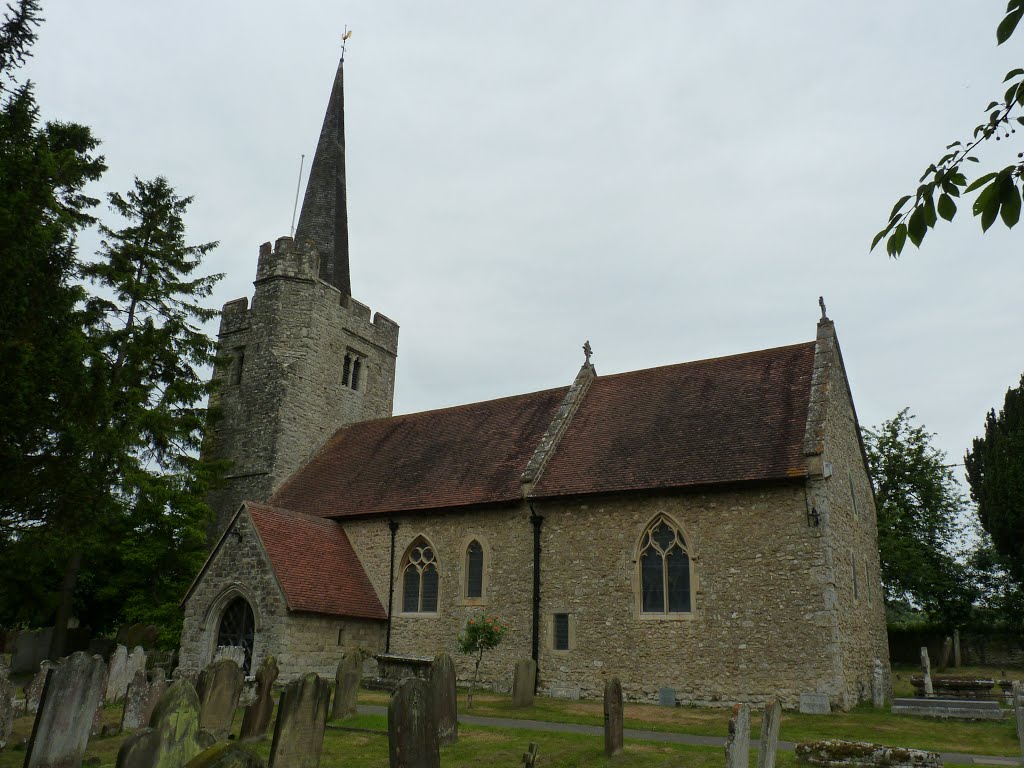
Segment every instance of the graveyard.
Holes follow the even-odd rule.
[[[185,673],[167,681],[161,669],[147,669],[145,653],[119,647],[106,665],[100,657],[79,653],[58,663],[44,662],[39,674],[0,680],[0,693],[15,710],[6,724],[0,707],[0,768],[52,765],[122,766],[129,768],[171,765],[270,766],[480,766],[741,766],[930,766],[966,764],[1014,765],[1022,761],[1014,709],[1005,701],[997,703],[1003,717],[998,720],[941,719],[893,714],[888,703],[878,710],[868,701],[851,710],[812,715],[773,706],[769,728],[774,757],[764,761],[758,753],[770,704],[726,707],[663,706],[624,701],[618,679],[610,678],[604,702],[477,691],[469,709],[466,688],[457,688],[450,656],[439,654],[425,675],[401,678],[394,692],[373,689],[355,652],[343,658],[333,681],[311,674],[280,686],[275,663],[267,663],[246,679],[229,650],[193,679]],[[1024,670],[964,667],[954,677],[936,675],[933,683],[1024,678]],[[161,729],[177,734],[174,739],[194,742],[185,755],[202,755],[211,762],[177,762],[171,753],[160,753]],[[894,699],[914,696],[921,668],[897,665],[892,676]],[[78,761],[60,763],[39,757],[41,747],[59,751],[78,738],[85,747]],[[871,752],[864,759],[848,756],[854,748]],[[430,753],[439,754],[439,763],[421,762]]]

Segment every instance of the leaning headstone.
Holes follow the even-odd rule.
[[[884,709],[887,696],[885,673],[884,667],[880,659],[875,659],[873,663],[872,690],[872,701],[874,709]]]
[[[240,646],[219,646],[216,651],[213,659],[214,663],[224,659],[229,659],[235,662],[241,670],[245,668],[245,649]]]
[[[362,655],[358,649],[351,648],[347,649],[336,670],[334,699],[331,712],[331,719],[337,720],[347,718],[356,714],[356,706],[358,691],[361,679]]]
[[[676,707],[676,692],[674,688],[668,687],[661,687],[658,692],[659,698],[658,702],[659,706],[672,707]]]
[[[105,698],[107,703],[117,703],[124,699],[126,690],[131,678],[127,673],[128,661],[128,652],[126,647],[119,644],[110,658]]]
[[[39,670],[31,682],[25,689],[27,714],[36,714],[39,708],[41,698],[47,676],[49,670],[56,668],[56,663],[49,661],[41,661]]]
[[[523,768],[535,768],[539,753],[539,749],[537,743],[529,743],[527,751],[523,753],[522,760]]]
[[[390,768],[439,768],[440,764],[437,728],[430,706],[430,690],[427,682],[417,678],[407,678],[401,682],[391,697],[388,708],[388,727]]]
[[[773,698],[766,702],[761,723],[760,744],[758,752],[757,768],[774,768],[778,742],[778,738],[782,714],[781,706],[778,699]]]
[[[437,726],[438,740],[439,745],[443,746],[456,742],[458,737],[458,720],[455,664],[447,653],[439,653],[433,662],[430,681],[431,695],[431,706]]]
[[[939,670],[946,670],[950,663],[953,651],[953,640],[952,636],[947,636],[944,641],[940,659]]]
[[[920,653],[921,663],[924,681],[924,688],[925,696],[930,696],[934,695],[934,691],[932,682],[930,666],[930,660],[927,647],[921,647]]]
[[[200,727],[210,732],[219,740],[226,739],[230,732],[233,719],[244,681],[243,673],[235,662],[228,658],[214,663],[201,672],[196,689],[200,703]]]
[[[748,768],[749,762],[750,732],[750,706],[744,703],[734,705],[728,728],[728,737],[725,745],[726,761],[726,768]]]
[[[802,714],[830,714],[831,710],[830,701],[827,694],[813,693],[801,693],[799,696],[799,712]]]
[[[1022,758],[1024,758],[1024,684],[1020,681],[1014,681],[1012,690],[1017,733],[1021,751]]]
[[[14,718],[14,695],[15,691],[14,686],[6,677],[0,677],[0,750],[4,749],[11,738]]]
[[[624,743],[623,732],[623,715],[624,703],[621,683],[617,677],[613,677],[606,682],[604,692],[604,747],[606,757],[611,757],[622,752]]]
[[[80,766],[87,746],[94,712],[102,694],[105,666],[102,657],[78,652],[61,661],[48,671],[23,768],[57,768],[65,766],[69,768]]]
[[[144,669],[136,670],[132,680],[127,689],[124,707],[122,715],[121,730],[135,730],[147,724],[146,713],[150,686]]]
[[[259,668],[256,673],[256,700],[246,708],[241,727],[240,738],[244,740],[252,740],[261,739],[266,735],[270,722],[274,705],[272,687],[279,674],[279,670],[274,655],[267,655],[263,659]]]
[[[315,768],[319,766],[330,700],[330,687],[328,682],[312,672],[294,680],[285,687],[280,700],[270,756],[270,768]]]
[[[119,750],[116,764],[117,768],[180,768],[204,749],[213,746],[216,742],[212,735],[200,729],[198,696],[189,681],[181,680],[174,683],[168,688],[157,704],[152,716],[149,727],[139,730],[123,742]]]
[[[513,682],[512,707],[529,707],[533,704],[536,685],[537,665],[535,660],[528,659],[518,661],[515,667]]]
[[[266,768],[259,756],[244,747],[229,743],[221,743],[207,749],[188,762],[186,768]]]

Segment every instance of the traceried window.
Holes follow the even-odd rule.
[[[243,597],[237,597],[228,604],[222,616],[218,630],[217,646],[238,646],[243,648],[245,655],[243,665],[243,671],[247,673],[250,671],[255,631],[254,626],[254,614],[248,602]]]
[[[412,545],[404,561],[402,573],[403,582],[402,593],[402,609],[404,613],[436,613],[438,605],[438,572],[434,549],[423,537],[419,537]]]
[[[466,552],[466,598],[483,598],[483,563],[484,555],[483,548],[479,541],[473,540],[468,546]]]
[[[690,563],[685,541],[679,529],[665,517],[659,517],[650,525],[641,538],[640,550],[641,612],[645,614],[669,614],[690,613],[691,607]]]

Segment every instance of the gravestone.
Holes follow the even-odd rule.
[[[6,747],[11,738],[14,718],[14,697],[15,689],[13,684],[4,676],[0,676],[0,750]]]
[[[781,705],[778,699],[773,698],[766,701],[761,724],[760,743],[757,762],[757,768],[774,768],[778,744],[778,738],[782,715]]]
[[[196,690],[200,704],[200,727],[210,732],[219,740],[226,739],[231,730],[231,726],[244,680],[243,674],[236,663],[228,658],[209,665],[200,675]]]
[[[265,738],[272,715],[274,705],[272,687],[279,674],[279,670],[274,655],[267,655],[263,659],[259,668],[256,673],[256,700],[246,708],[241,727],[240,738],[244,740],[253,740]]]
[[[750,730],[750,708],[748,704],[738,704],[734,705],[728,728],[728,737],[725,745],[726,763],[726,768],[748,768],[749,764]]]
[[[539,754],[539,749],[537,744],[533,742],[530,742],[527,750],[522,757],[522,762],[523,768],[535,768]]]
[[[331,719],[343,719],[356,715],[356,704],[361,677],[362,655],[358,649],[351,648],[346,650],[336,670],[334,699],[331,712]]]
[[[429,684],[420,679],[408,678],[400,683],[390,700],[388,708],[388,731],[390,768],[439,768],[440,762],[436,722],[431,711]]]
[[[816,768],[942,768],[943,763],[938,753],[914,749],[891,747],[871,743],[836,740],[829,740],[818,742],[797,744],[795,748],[796,757],[798,764],[810,765]]]
[[[1020,681],[1014,681],[1012,686],[1014,710],[1016,722],[1016,728],[1021,751],[1022,758],[1024,758],[1024,684]]]
[[[925,696],[932,696],[934,692],[931,676],[930,661],[927,647],[921,647],[920,654],[924,683],[924,690]]]
[[[617,677],[613,677],[606,682],[604,692],[604,748],[606,757],[611,757],[622,752],[624,743],[623,726],[624,703],[621,683]]]
[[[229,743],[221,743],[207,749],[188,762],[186,768],[266,768],[259,756],[244,747]]]
[[[131,625],[124,625],[120,627],[116,635],[116,642],[130,648],[138,646],[142,646],[147,649],[151,649],[155,646],[158,632],[154,624],[146,625],[139,623]]]
[[[874,709],[884,709],[887,696],[887,689],[884,666],[879,659],[875,659],[873,663],[872,690],[872,701]]]
[[[50,661],[41,661],[39,670],[30,683],[25,689],[26,701],[26,710],[28,714],[36,714],[38,710],[48,671],[55,668],[56,664]]]
[[[127,689],[122,716],[121,730],[135,730],[148,724],[148,720],[146,710],[148,702],[150,687],[145,670],[141,669],[136,671]]]
[[[151,722],[153,713],[158,703],[168,688],[169,684],[162,669],[158,668],[153,670],[153,679],[150,684],[143,714],[142,724],[145,725]]]
[[[533,705],[536,684],[537,666],[536,661],[529,659],[524,659],[516,663],[513,682],[512,707],[528,707]]]
[[[171,681],[186,680],[194,687],[198,684],[199,677],[201,670],[189,667],[184,667],[178,666],[172,672]]]
[[[105,702],[110,703],[116,703],[122,701],[131,678],[127,673],[128,661],[128,652],[126,647],[119,644],[110,658],[108,673],[108,677],[105,695]]]
[[[146,651],[140,646],[136,646],[129,656],[126,666],[126,676],[129,685],[139,669],[145,671],[147,663]]]
[[[245,650],[240,646],[219,646],[216,651],[213,659],[214,663],[224,659],[229,659],[235,662],[240,669],[244,669],[245,665]]]
[[[18,675],[32,673],[38,669],[42,661],[47,660],[52,636],[52,627],[36,631],[20,631],[15,639],[11,663],[11,674]]]
[[[676,692],[674,688],[668,687],[660,687],[658,693],[659,698],[658,701],[659,706],[672,707],[676,707]]]
[[[270,755],[270,768],[315,768],[319,766],[330,700],[330,684],[312,672],[287,684],[281,696]]]
[[[949,667],[953,651],[953,639],[951,636],[947,636],[944,641],[940,659],[939,669],[943,671]]]
[[[204,749],[213,746],[216,742],[212,735],[200,729],[199,710],[199,698],[189,681],[181,680],[170,685],[156,705],[148,727],[138,731],[123,742],[118,753],[116,768],[180,768]]]
[[[954,658],[954,666],[958,668],[962,666],[961,642],[959,629],[955,629],[953,636]]]
[[[803,714],[829,714],[831,710],[829,698],[826,694],[812,693],[801,693],[799,696],[799,712]]]
[[[87,746],[94,712],[101,697],[105,666],[101,656],[90,656],[82,651],[61,660],[53,669],[48,671],[24,763],[24,768],[51,768],[80,766]]]
[[[890,713],[898,715],[911,715],[943,719],[978,720],[1003,720],[1003,711],[997,702],[992,700],[966,700],[917,697],[913,698],[894,698]]]
[[[448,654],[442,652],[435,658],[430,680],[431,696],[431,705],[437,726],[438,742],[441,747],[456,742],[458,737],[458,722],[456,680],[456,674],[454,662]]]

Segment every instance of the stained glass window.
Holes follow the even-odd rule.
[[[679,530],[664,517],[659,517],[642,535],[639,561],[641,585],[641,612],[651,614],[686,613],[691,611],[690,563],[684,538]]]
[[[437,613],[439,581],[433,549],[424,539],[419,538],[413,545],[407,556],[403,571],[403,612],[408,613],[428,612]]]
[[[469,545],[467,549],[466,563],[467,567],[466,598],[482,598],[483,568],[483,549],[481,545],[478,541],[474,540]]]

